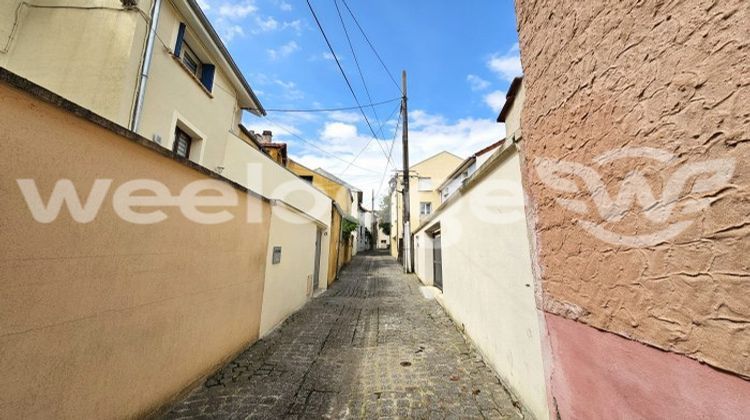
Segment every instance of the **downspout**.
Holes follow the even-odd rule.
[[[141,72],[140,78],[137,87],[137,97],[130,124],[130,130],[134,132],[138,132],[145,97],[146,89],[153,52],[162,0],[154,0],[152,6],[150,23],[146,47],[142,61]]]

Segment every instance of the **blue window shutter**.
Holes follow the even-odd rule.
[[[174,52],[175,56],[180,56],[181,51],[183,46],[184,38],[186,27],[185,23],[180,23],[175,47]]]
[[[202,63],[201,79],[201,83],[210,91],[212,91],[212,87],[214,80],[215,70],[215,66],[207,63]]]

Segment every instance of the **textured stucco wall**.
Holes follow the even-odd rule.
[[[744,163],[750,158],[750,7],[742,0],[648,1],[639,2],[516,0],[526,98],[522,119],[524,138],[524,183],[529,195],[528,212],[535,225],[534,258],[542,288],[541,304],[546,311],[704,362],[714,367],[750,377],[750,248],[750,208],[750,167]],[[658,199],[664,190],[676,191],[676,207],[666,220],[648,219],[638,196],[619,210],[619,221],[604,221],[599,200],[605,191],[615,200],[625,177],[638,170]],[[571,183],[551,185],[537,171],[540,158],[555,162],[566,161],[594,168],[604,188],[584,182],[582,172],[560,176]],[[692,174],[675,186],[681,168],[713,160],[724,160],[719,170],[730,168],[719,187],[701,191],[700,183],[717,174]],[[621,235],[603,239],[585,230],[581,220],[592,222],[613,233],[628,236],[651,234],[683,221],[687,227],[643,244],[622,243]],[[624,148],[648,150],[647,157],[636,155],[596,165],[594,157]],[[697,212],[683,212],[691,202],[684,197],[708,198],[709,207]],[[578,210],[570,203],[558,199],[578,200]],[[653,157],[666,156],[662,163]]]
[[[193,181],[210,179],[205,173],[165,156],[144,138],[145,146],[0,82],[0,125],[4,156],[0,161],[0,192],[0,228],[3,240],[0,257],[0,418],[127,418],[140,416],[160,406],[245,347],[258,337],[271,204],[219,181],[238,196],[238,206],[225,209],[236,215],[232,221],[213,225],[198,224],[187,219],[176,207],[162,208],[168,218],[157,224],[138,225],[122,220],[113,209],[113,191],[127,181],[149,178],[163,183],[173,196]],[[19,179],[34,179],[45,204],[57,180],[69,178],[86,201],[95,179],[112,179],[112,184],[95,219],[88,223],[75,223],[65,207],[52,223],[36,223],[15,181]],[[259,223],[247,223],[249,211]],[[135,211],[152,211],[156,209],[135,207]]]

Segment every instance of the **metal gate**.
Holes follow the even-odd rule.
[[[433,280],[434,286],[438,288],[442,291],[443,289],[442,256],[441,241],[441,233],[436,233],[433,238]]]
[[[316,234],[315,253],[315,257],[313,279],[313,287],[312,285],[313,292],[319,288],[320,267],[321,251],[321,246],[322,232],[320,228],[318,228]]]

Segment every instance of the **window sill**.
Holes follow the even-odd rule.
[[[203,90],[203,92],[211,98],[214,98],[212,92],[206,88],[203,84],[188,67],[184,64],[180,58],[172,53],[170,53],[171,56],[182,70],[186,72],[189,77]]]

